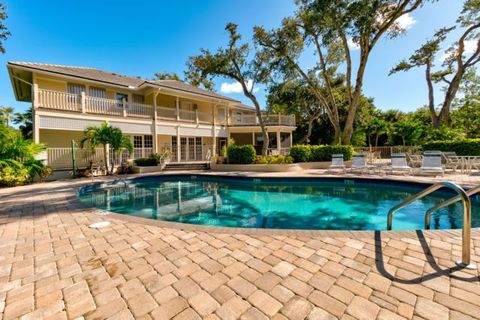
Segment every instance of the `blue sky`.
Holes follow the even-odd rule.
[[[7,7],[9,17],[6,23],[12,34],[5,44],[7,53],[0,56],[0,106],[10,105],[20,112],[30,105],[15,101],[5,65],[9,61],[24,61],[94,67],[123,74],[151,78],[156,71],[172,71],[183,75],[187,58],[198,53],[200,48],[214,49],[225,44],[228,38],[223,26],[229,21],[237,23],[245,40],[250,40],[253,26],[260,25],[270,28],[278,26],[282,18],[292,14],[295,8],[292,0],[250,0],[234,1],[214,0],[138,1],[114,0],[98,1],[84,0],[80,2],[54,1],[7,0],[3,2]],[[400,59],[408,57],[424,40],[433,34],[433,30],[445,25],[452,25],[461,9],[462,0],[441,0],[416,11],[410,17],[416,22],[410,26],[407,33],[394,40],[381,39],[370,58],[364,82],[364,93],[374,98],[376,106],[382,109],[396,108],[405,111],[411,111],[425,104],[427,99],[423,70],[417,70],[388,77],[388,72]],[[306,66],[314,65],[316,57],[304,54],[301,62]],[[248,103],[241,93],[226,93],[230,96]],[[264,98],[264,89],[260,87],[258,93],[263,104]],[[219,79],[216,90],[220,91],[223,82],[232,82]]]

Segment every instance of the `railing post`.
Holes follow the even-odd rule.
[[[85,93],[83,90],[81,93],[81,111],[82,113],[86,113],[86,98]]]
[[[123,117],[126,117],[127,116],[127,112],[126,108],[127,106],[125,98],[123,98],[122,101],[123,113]]]
[[[40,93],[38,88],[38,84],[34,84],[33,87],[33,108],[36,109],[39,107],[39,93]]]

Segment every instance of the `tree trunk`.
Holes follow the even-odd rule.
[[[110,174],[109,168],[109,164],[108,147],[109,147],[108,144],[104,144],[103,146],[104,150],[104,156],[105,168],[107,172],[107,174]]]
[[[345,123],[342,136],[341,143],[345,145],[350,145],[353,132],[353,126],[361,96],[363,83],[363,77],[366,67],[369,53],[369,49],[367,49],[364,44],[361,48],[361,52],[360,63],[357,72],[356,78],[355,89],[353,93],[351,102],[349,108],[347,119]],[[365,45],[368,46],[368,44]]]
[[[256,113],[258,119],[262,134],[263,139],[262,152],[262,156],[266,156],[268,152],[269,142],[268,134],[265,126],[260,107],[259,103],[255,96],[249,91],[244,82],[243,81],[242,85],[244,93],[247,97],[251,100],[255,107]]]
[[[460,86],[461,81],[463,77],[465,71],[463,67],[459,67],[454,77],[451,81],[449,85],[445,94],[445,97],[440,114],[440,120],[448,126],[450,126],[451,122],[450,112],[451,110],[451,105]]]
[[[299,144],[305,144],[305,142],[309,143],[310,141],[310,137],[312,132],[313,126],[313,122],[315,121],[315,117],[314,119],[313,117],[308,119],[308,123],[307,132],[305,136],[299,141]]]
[[[375,147],[378,147],[378,143],[379,137],[381,135],[377,134],[376,133],[375,143]]]
[[[438,128],[440,125],[440,118],[437,114],[435,109],[434,98],[434,92],[433,85],[431,77],[431,60],[428,60],[427,64],[426,65],[425,75],[427,83],[428,89],[428,96],[429,102],[428,106],[430,113],[432,121],[432,124],[434,128]]]

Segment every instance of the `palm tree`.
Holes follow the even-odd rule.
[[[133,145],[130,139],[124,135],[123,134],[121,130],[117,128],[112,128],[111,132],[110,143],[110,147],[111,147],[115,157],[118,157],[125,148],[129,153],[130,155],[133,151]],[[113,169],[114,163],[112,160],[111,168],[111,172],[113,172]]]
[[[100,127],[92,126],[87,127],[84,131],[84,135],[80,142],[81,148],[85,148],[84,147],[87,142],[93,152],[99,145],[103,145],[104,162],[109,175],[113,172],[113,162],[111,168],[109,170],[109,164],[108,149],[110,145],[114,152],[120,153],[123,149],[127,149],[131,154],[133,147],[129,139],[125,137],[120,129],[110,126],[106,123],[102,123]]]
[[[33,126],[32,122],[33,120],[32,109],[31,107],[28,109],[23,113],[18,113],[18,112],[14,114],[14,118],[12,120],[13,123],[18,125],[19,129],[22,133],[25,139],[32,139],[33,135]]]
[[[11,117],[14,111],[14,108],[12,107],[4,107],[0,108],[0,113],[1,113],[3,118],[5,121],[8,127],[11,119]]]

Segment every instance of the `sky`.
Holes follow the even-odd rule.
[[[132,76],[152,78],[155,72],[166,71],[183,74],[188,57],[199,53],[201,48],[214,50],[228,42],[228,36],[224,29],[228,22],[236,22],[245,41],[251,41],[253,26],[261,25],[268,29],[279,27],[282,18],[293,14],[295,7],[293,0],[244,0],[240,1],[204,0],[149,1],[103,0],[64,1],[0,0],[7,8],[8,17],[6,24],[12,35],[4,44],[7,53],[0,55],[0,106],[13,106],[19,113],[31,105],[15,100],[6,68],[7,61],[22,61],[92,67]],[[462,0],[441,0],[427,5],[401,20],[407,29],[405,34],[395,39],[382,38],[371,53],[364,80],[364,94],[374,98],[375,105],[382,110],[395,109],[410,111],[427,104],[427,90],[424,78],[424,71],[420,69],[388,76],[389,70],[402,59],[406,58],[440,27],[453,25],[461,9]],[[249,104],[247,99],[239,92],[239,85],[227,79],[218,79],[215,86],[218,92]],[[302,65],[308,68],[315,65],[316,57],[307,52],[301,58]],[[261,103],[265,105],[265,87],[259,87],[256,93]],[[358,55],[358,50],[353,50],[354,56]]]

